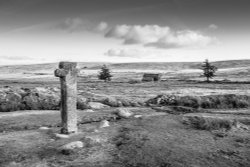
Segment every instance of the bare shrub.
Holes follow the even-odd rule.
[[[222,129],[229,130],[234,126],[236,122],[233,120],[228,119],[224,118],[214,118],[198,116],[187,116],[189,117],[184,117],[183,122],[185,124],[187,124],[191,126],[196,129],[205,130],[217,130]]]

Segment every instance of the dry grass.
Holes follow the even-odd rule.
[[[193,128],[201,130],[216,130],[223,129],[228,130],[232,129],[232,127],[236,125],[236,121],[232,120],[233,119],[219,118],[214,119],[216,118],[202,117],[198,117],[199,116],[195,117],[188,117],[188,120],[184,120],[183,123],[186,124],[191,125]]]
[[[223,95],[219,95],[199,96],[185,96],[165,95],[159,95],[156,97],[147,101],[148,106],[149,105],[153,104],[155,105],[168,106],[183,106],[195,108],[212,109],[227,109],[248,108],[250,105],[250,96],[245,95],[225,94]]]

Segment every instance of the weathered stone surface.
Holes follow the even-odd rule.
[[[100,122],[99,128],[103,128],[111,126],[109,125],[109,121],[105,120],[104,120]]]
[[[133,107],[140,107],[140,104],[137,102],[133,101],[129,103],[131,104],[130,105]]]
[[[24,108],[24,104],[22,102],[22,96],[19,94],[13,91],[12,91],[8,88],[3,88],[5,89],[0,89],[0,112],[8,112],[12,111],[21,110]]]
[[[82,110],[86,109],[90,109],[90,107],[88,103],[88,99],[80,96],[78,96],[77,99],[77,109],[81,109]]]
[[[32,90],[25,90],[28,91],[26,96],[23,97],[23,104],[25,104],[25,109],[36,110],[55,110],[59,109],[60,100],[59,93],[54,91],[50,88],[44,88],[38,87]]]
[[[76,149],[83,148],[84,147],[84,143],[80,141],[75,141],[64,145],[59,148],[59,151],[60,149],[62,153],[67,155],[71,153],[71,151],[75,150]]]
[[[55,76],[60,78],[61,88],[61,110],[62,126],[61,133],[67,134],[69,133],[73,133],[77,132],[77,114],[76,110],[77,100],[77,74],[78,70],[76,68],[77,63],[71,62],[60,62],[59,65],[59,69],[55,70]]]
[[[39,130],[49,130],[51,128],[45,127],[40,127]]]
[[[89,105],[91,109],[101,109],[108,108],[110,107],[106,105],[98,102],[89,102],[88,105]]]
[[[125,108],[119,108],[115,111],[115,115],[116,113],[119,117],[124,118],[128,118],[132,116],[133,116],[133,111],[132,113],[129,109]]]
[[[95,111],[91,109],[87,109],[83,111],[86,112],[91,112],[89,113],[95,112]]]
[[[65,139],[71,137],[69,135],[63,134],[55,134],[55,137],[59,139]]]
[[[118,103],[118,107],[123,107],[123,104],[120,100],[116,103]]]
[[[126,99],[122,99],[121,102],[122,103],[124,107],[130,107],[131,106],[130,101]]]
[[[104,101],[103,103],[112,107],[118,107],[119,105],[117,99],[114,97],[107,97]]]
[[[142,115],[134,115],[135,118],[142,118]]]

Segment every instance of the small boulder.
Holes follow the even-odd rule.
[[[118,107],[119,105],[117,99],[113,97],[108,97],[104,100],[104,104],[105,104],[112,107]]]
[[[124,107],[130,107],[131,105],[129,100],[127,99],[122,99],[121,102]]]
[[[96,112],[94,110],[90,109],[85,109],[84,112]]]
[[[137,102],[133,101],[129,103],[131,104],[130,105],[133,107],[140,107],[140,104]]]
[[[100,109],[109,108],[109,106],[103,104],[98,102],[89,102],[88,105],[89,105],[91,109]]]
[[[123,103],[121,101],[117,101],[118,107],[123,107]]]
[[[83,148],[84,146],[83,142],[81,141],[75,141],[64,145],[59,148],[59,151],[60,149],[62,153],[66,155],[70,154],[70,153],[76,149]]]
[[[88,104],[88,100],[89,99],[79,96],[77,98],[77,109],[85,110],[83,109],[89,109],[90,107]]]
[[[55,134],[55,137],[61,139],[65,139],[69,138],[69,135],[63,134]]]
[[[119,108],[115,111],[115,115],[116,113],[119,117],[124,118],[128,118],[132,116],[133,115],[133,111],[132,113],[129,109],[123,108]]]
[[[40,127],[39,130],[49,130],[51,128],[45,127]]]
[[[142,118],[142,115],[134,115],[134,118]]]
[[[102,121],[101,122],[99,126],[99,128],[103,128],[111,126],[109,125],[109,121],[105,120],[104,120]]]
[[[249,130],[249,127],[248,126],[241,123],[237,121],[235,123],[235,128],[238,129]]]

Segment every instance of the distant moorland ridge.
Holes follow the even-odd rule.
[[[152,62],[147,62],[125,63],[117,63],[91,62],[80,62],[79,61],[78,66],[80,69],[84,68],[94,70],[98,70],[104,64],[108,65],[112,70],[132,69],[139,70],[175,70],[194,69],[198,69],[202,66],[201,65],[202,62]],[[40,71],[52,71],[58,67],[58,63],[48,63],[47,64],[43,64],[21,65],[12,65],[0,66],[0,72],[3,73],[11,73],[24,72],[31,71],[29,72]],[[229,60],[227,61],[220,61],[212,62],[212,64],[221,69],[233,68],[237,68],[250,67],[250,60]]]

